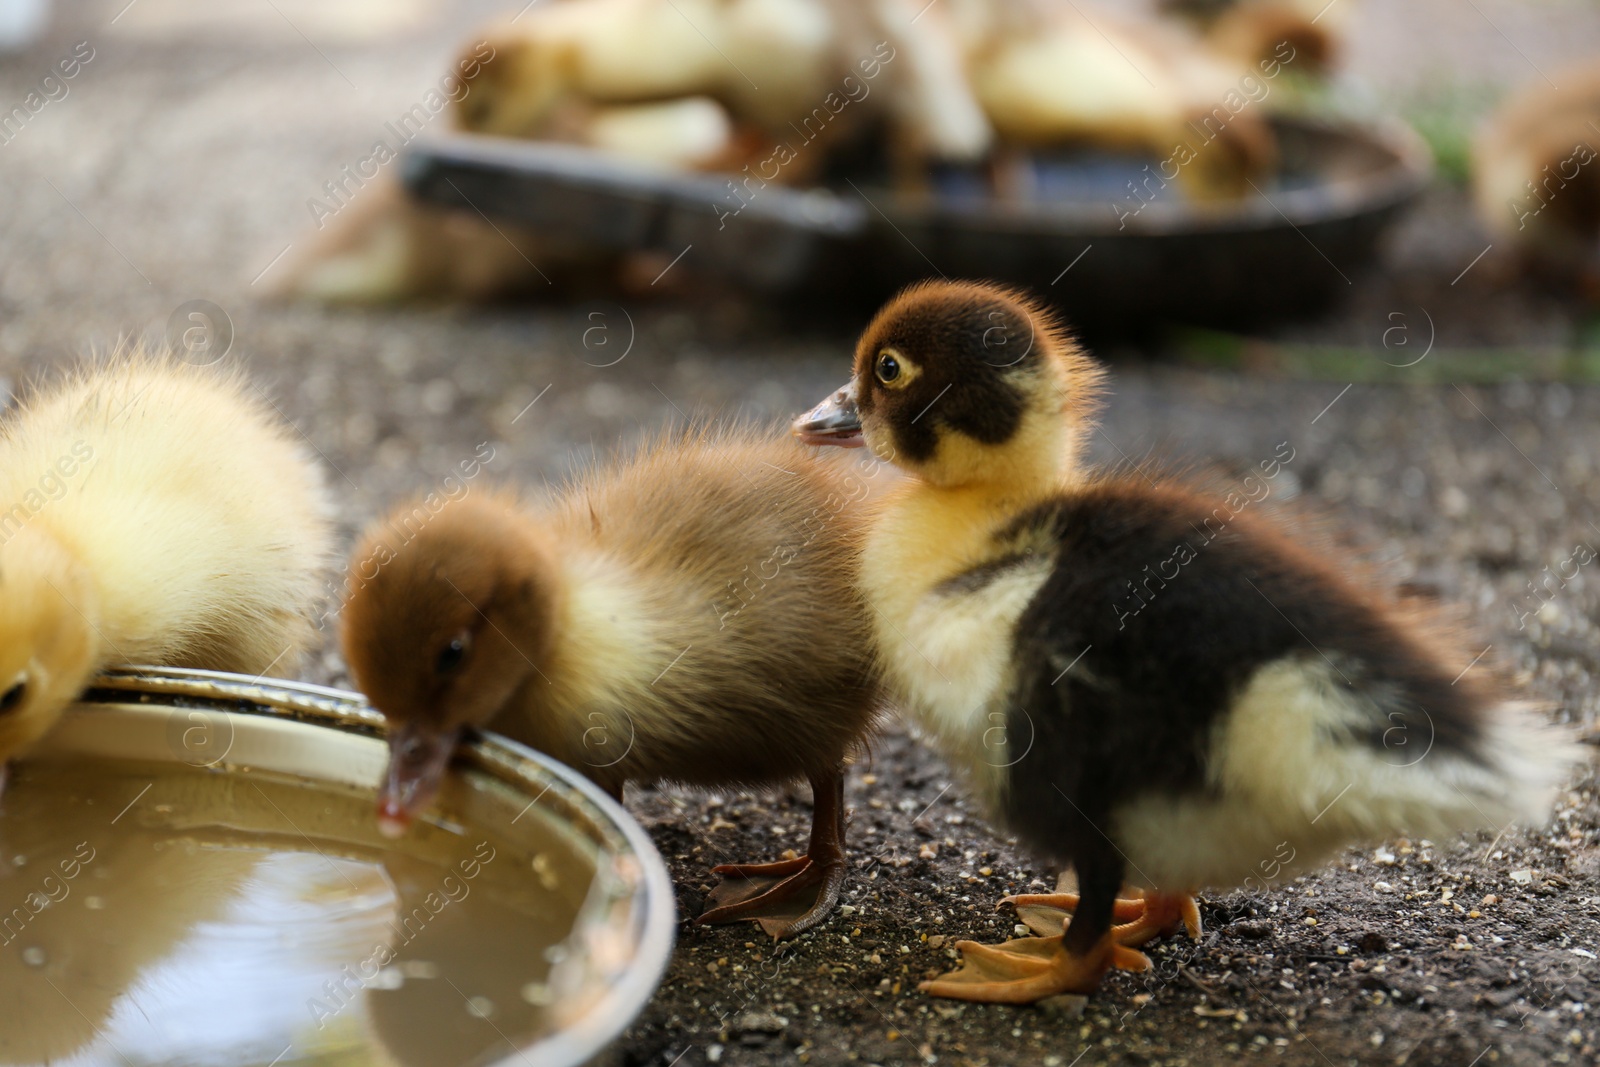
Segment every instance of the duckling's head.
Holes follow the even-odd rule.
[[[89,682],[99,657],[100,641],[94,623],[100,609],[92,584],[71,551],[52,535],[32,524],[15,531],[0,547],[0,679],[0,769],[44,735]]]
[[[573,62],[556,41],[546,41],[535,24],[519,30],[509,27],[489,33],[463,50],[456,63],[463,80],[463,92],[454,102],[454,119],[459,129],[501,136],[525,137],[543,134],[562,100],[566,98],[571,78],[567,72]]]
[[[794,423],[797,435],[808,443],[869,447],[874,454],[938,485],[1001,484],[1020,489],[1054,486],[1075,469],[1085,436],[1094,425],[1103,373],[1039,304],[1016,291],[985,283],[939,282],[919,284],[901,293],[880,310],[857,344],[853,381]]]
[[[455,746],[468,728],[485,726],[537,669],[552,641],[556,588],[552,558],[513,498],[483,493],[441,503],[436,496],[402,505],[363,535],[347,574],[348,592],[342,611],[342,648],[354,681],[389,723],[390,762],[379,797],[380,829],[397,837],[437,792]]]

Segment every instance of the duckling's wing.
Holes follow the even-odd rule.
[[[1302,859],[1356,839],[1408,832],[1438,835],[1538,814],[1568,766],[1569,748],[1549,738],[1491,684],[1485,668],[1463,674],[1428,632],[1407,629],[1405,617],[1249,513],[1250,503],[1130,485],[1101,486],[1040,510],[1018,524],[1049,533],[1058,553],[1056,567],[1017,625],[1018,686],[1006,735],[1032,749],[1010,769],[1007,811],[1021,828],[1081,811],[1124,847],[1161,889],[1236,882],[1286,840]]]

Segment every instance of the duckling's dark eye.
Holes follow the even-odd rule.
[[[471,645],[470,634],[464,632],[459,634],[440,650],[436,657],[434,666],[437,674],[447,675],[459,670]]]
[[[17,681],[0,695],[0,714],[8,713],[18,708],[26,695],[27,689],[27,682],[25,678]]]
[[[890,349],[885,349],[879,353],[875,366],[875,375],[881,383],[888,384],[898,379],[901,374],[901,365],[896,353]]]

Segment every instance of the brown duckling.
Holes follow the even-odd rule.
[[[368,531],[356,552],[342,622],[343,647],[355,682],[391,723],[391,762],[380,800],[380,821],[395,834],[435,795],[457,741],[469,727],[493,729],[567,762],[620,798],[624,783],[665,781],[716,788],[766,785],[806,777],[816,799],[808,855],[779,863],[717,867],[723,879],[700,922],[758,919],[773,936],[792,936],[820,922],[836,903],[844,875],[843,758],[868,729],[878,700],[872,636],[855,578],[867,487],[847,464],[828,461],[788,440],[736,428],[663,437],[623,461],[587,471],[543,501],[526,501],[511,492],[473,494],[431,514],[404,506]]]
[[[1574,283],[1591,302],[1600,303],[1600,160],[1600,67],[1593,64],[1556,73],[1557,88],[1542,81],[1515,95],[1484,123],[1473,143],[1474,192],[1479,217],[1495,240],[1516,249],[1527,265],[1564,283]]]
[[[1084,438],[1093,426],[1104,372],[1029,298],[985,284],[945,283],[915,286],[886,305],[859,339],[853,382],[796,423],[809,443],[864,444],[911,476],[884,500],[863,547],[863,588],[878,627],[888,691],[970,776],[992,811],[1030,845],[1074,866],[1081,895],[1009,897],[1019,907],[1076,910],[1064,933],[988,947],[963,941],[964,967],[922,987],[941,997],[1020,1003],[1094,989],[1107,968],[1145,969],[1138,944],[1184,925],[1198,935],[1197,889],[1238,886],[1287,853],[1310,865],[1353,843],[1408,833],[1433,837],[1540,816],[1573,751],[1449,644],[1438,630],[1352,578],[1336,557],[1309,550],[1257,510],[1237,512],[1179,483],[1090,475],[1079,463]],[[1124,884],[1143,890],[1143,900],[1118,900]]]

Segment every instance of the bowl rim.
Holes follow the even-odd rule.
[[[940,227],[955,231],[1003,235],[1035,235],[1044,240],[1055,238],[1166,238],[1254,232],[1321,225],[1393,209],[1419,196],[1430,184],[1434,170],[1432,153],[1418,132],[1396,117],[1362,119],[1286,114],[1271,114],[1267,121],[1276,134],[1305,137],[1329,146],[1339,141],[1356,144],[1377,157],[1376,165],[1363,174],[1342,176],[1319,174],[1315,181],[1297,188],[1264,190],[1251,182],[1254,193],[1209,204],[1151,202],[1124,223],[1111,212],[1101,211],[1110,204],[1077,199],[1058,203],[1005,203],[991,197],[970,204],[897,194],[875,187],[885,220],[902,227]]]
[[[1366,173],[1343,176],[1322,175],[1304,187],[1255,192],[1212,204],[1150,203],[1124,226],[1106,202],[1079,200],[1056,203],[1004,203],[991,196],[970,204],[896,192],[871,177],[790,187],[769,184],[736,213],[771,224],[847,241],[890,241],[895,227],[933,227],[985,235],[1057,238],[1169,238],[1314,226],[1382,212],[1410,202],[1430,185],[1434,171],[1433,153],[1419,133],[1398,117],[1275,113],[1264,117],[1276,134],[1308,137],[1328,145],[1341,140],[1359,144],[1377,159]],[[626,205],[700,217],[715,217],[728,196],[729,172],[679,173],[624,159],[595,148],[454,130],[428,135],[404,151],[403,175],[413,193],[463,206],[460,190],[446,199],[429,179],[438,166],[463,166],[491,178],[523,178],[609,203],[618,211]]]
[[[524,790],[538,776],[565,787],[567,801],[619,837],[639,866],[639,891],[634,895],[638,937],[634,963],[574,1023],[494,1062],[494,1067],[525,1067],[531,1061],[547,1067],[580,1067],[607,1051],[642,1011],[663,980],[675,939],[676,918],[675,895],[664,861],[643,827],[616,801],[579,772],[514,740],[490,733],[480,733],[464,742],[455,757],[477,771]],[[359,693],[308,683],[203,670],[149,666],[113,667],[97,677],[76,703],[76,707],[158,708],[176,698],[208,706],[219,714],[282,720],[379,739],[385,735],[384,718]]]

